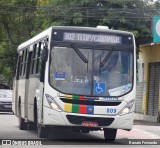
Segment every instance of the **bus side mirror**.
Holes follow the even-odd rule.
[[[46,48],[45,47],[42,51],[41,59],[40,72],[40,82],[44,82],[45,71],[45,67],[48,57],[48,49]]]

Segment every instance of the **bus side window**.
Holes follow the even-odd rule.
[[[16,80],[19,80],[20,72],[21,61],[21,57],[18,53],[17,60],[16,70],[16,74],[15,77],[16,75]]]
[[[31,74],[32,76],[35,72],[36,60],[36,50],[37,44],[34,45],[34,46],[32,60],[32,62],[31,66],[32,64],[31,69]]]
[[[20,67],[20,76],[22,76],[23,72],[23,64],[24,54],[24,50],[23,50],[20,62],[21,66]]]
[[[33,53],[32,57],[31,70],[31,75],[35,74],[39,74],[40,72],[41,59],[41,55],[42,51],[45,47],[47,45],[45,45],[47,41],[47,39],[43,40],[39,41],[41,42],[35,44],[34,46],[33,44]]]
[[[47,44],[46,40],[43,40],[39,42],[39,48],[37,48],[37,56],[36,69],[36,74],[39,74],[40,73],[41,59],[41,55],[43,50],[47,45],[45,44]]]
[[[37,49],[37,59],[36,70],[36,74],[39,74],[40,70],[39,66],[40,64],[40,58],[41,56],[42,44],[43,46],[42,42],[39,42],[39,45]]]
[[[27,60],[28,56],[28,49],[25,49],[24,61],[23,64],[24,65],[23,68],[24,66],[23,71],[23,75],[27,74],[26,73]]]
[[[29,53],[28,51],[28,55],[26,65],[26,79],[30,78],[29,77],[31,67],[31,63],[32,53],[34,51],[30,51]],[[30,48],[30,47],[29,46],[29,48]]]
[[[20,76],[25,76],[26,69],[26,65],[28,53],[28,50],[26,49],[24,49],[22,55],[21,65],[21,69]]]
[[[14,68],[14,78],[17,79],[17,76],[18,72],[17,74],[18,68],[19,58],[19,54],[17,52],[16,59],[16,64]]]

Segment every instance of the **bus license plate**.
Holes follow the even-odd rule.
[[[82,126],[89,127],[98,127],[98,123],[96,122],[83,121],[82,124]]]

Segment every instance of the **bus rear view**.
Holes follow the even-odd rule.
[[[136,77],[135,58],[135,44],[134,37],[131,33],[117,30],[107,30],[95,28],[71,27],[52,27],[50,37],[48,43],[48,47],[43,50],[47,50],[47,52],[41,52],[47,57],[44,62],[42,57],[42,61],[41,70],[42,68],[40,75],[44,76],[44,80],[39,80],[42,86],[38,91],[38,95],[40,99],[35,100],[37,103],[33,107],[37,105],[36,110],[38,110],[36,113],[39,137],[47,137],[49,126],[60,127],[69,127],[74,131],[84,132],[95,131],[103,129],[104,135],[106,141],[114,141],[116,137],[117,129],[131,130],[133,123],[133,117],[135,105]],[[35,119],[31,122],[35,122]]]

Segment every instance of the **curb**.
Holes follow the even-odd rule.
[[[154,126],[160,126],[160,123],[156,122],[152,122],[143,120],[134,120],[133,124],[136,125],[141,125]]]

